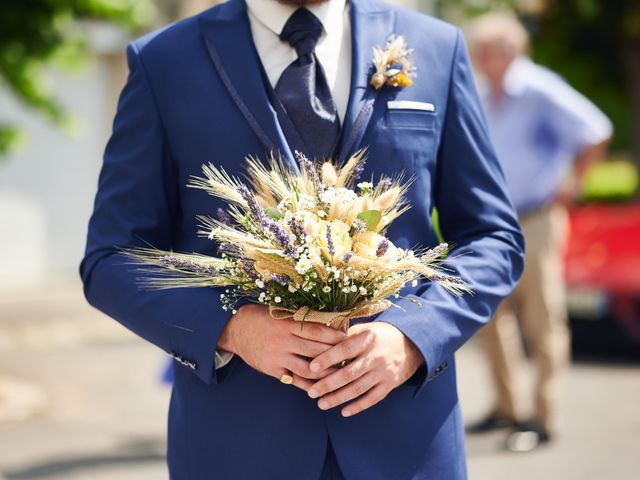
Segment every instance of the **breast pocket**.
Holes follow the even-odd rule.
[[[437,113],[420,110],[408,109],[387,109],[382,124],[385,134],[381,140],[389,144],[386,149],[391,155],[402,158],[406,170],[412,170],[411,174],[421,174],[429,165],[434,163],[437,138],[439,126]]]
[[[385,120],[388,127],[393,128],[401,128],[416,130],[436,130],[437,115],[433,112],[413,109],[405,109],[395,108],[393,109],[387,109],[385,113]]]

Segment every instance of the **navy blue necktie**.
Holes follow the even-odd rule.
[[[307,156],[320,160],[331,157],[334,152],[340,131],[340,124],[335,105],[323,70],[314,53],[317,42],[322,32],[322,23],[308,10],[301,7],[296,10],[287,21],[280,35],[280,39],[289,43],[296,50],[298,58],[284,70],[275,87],[275,92],[297,132],[307,147]],[[285,136],[289,137],[285,128]]]

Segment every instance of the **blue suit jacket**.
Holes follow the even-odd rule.
[[[329,437],[345,476],[350,480],[461,479],[466,477],[462,422],[456,392],[454,352],[488,321],[501,299],[511,291],[522,270],[522,237],[483,120],[462,35],[456,28],[435,19],[372,0],[351,0],[353,63],[350,96],[341,151],[343,157],[361,146],[369,146],[366,176],[407,172],[417,177],[408,195],[413,207],[393,224],[389,234],[399,247],[434,246],[437,242],[429,213],[437,207],[443,236],[457,245],[454,267],[476,292],[458,299],[437,286],[424,284],[405,292],[423,305],[420,309],[407,299],[398,301],[406,310],[390,309],[375,319],[394,324],[418,346],[427,364],[379,404],[353,418],[343,419],[337,409],[323,413],[306,394],[252,369],[236,356],[229,365],[215,372],[213,350],[229,316],[222,311],[218,292],[207,289],[141,291],[134,271],[117,254],[117,247],[150,244],[162,249],[215,254],[213,243],[196,236],[196,214],[213,214],[221,204],[199,190],[184,187],[190,175],[199,174],[203,163],[214,162],[234,174],[241,173],[244,155],[280,151],[293,162],[265,90],[243,0],[232,0],[133,42],[128,48],[129,78],[122,93],[102,169],[81,272],[88,301],[148,341],[178,358],[170,407],[168,462],[173,480],[222,479],[317,479]],[[368,84],[372,66],[372,46],[382,46],[391,33],[406,36],[419,73],[412,87],[374,91]],[[389,99],[431,102],[436,111],[387,110]]]

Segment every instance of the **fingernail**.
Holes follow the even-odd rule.
[[[342,413],[342,414],[344,417],[348,417],[352,415],[352,412],[348,410],[344,410]]]
[[[328,407],[328,405],[326,401],[321,400],[318,404],[319,408],[323,410],[326,410]]]
[[[316,398],[318,396],[318,392],[316,390],[312,389],[308,391],[308,395],[312,398]]]
[[[320,368],[319,364],[315,363],[311,363],[310,367],[311,371],[317,372]]]

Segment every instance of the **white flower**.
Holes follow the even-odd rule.
[[[373,188],[373,184],[370,182],[361,182],[357,184],[357,187],[362,190],[370,190]]]
[[[414,287],[416,287],[418,285],[418,281],[419,280],[415,279],[411,282],[411,286]]]
[[[281,303],[282,300],[280,296],[276,296],[274,299],[275,303]]]
[[[331,292],[332,288],[328,286],[324,286],[326,287],[323,287],[322,291],[325,293],[327,293]]]
[[[326,217],[327,213],[323,210],[319,210],[317,213],[318,216],[322,218]]]
[[[291,284],[289,284],[288,287],[288,291],[291,293],[295,293],[297,290],[298,289]]]
[[[355,285],[351,285],[350,290],[350,291],[355,293],[356,292],[358,291],[358,287]]]
[[[264,288],[265,284],[264,283],[261,279],[257,279],[255,282],[256,286],[258,286],[260,288]]]
[[[313,266],[310,260],[307,256],[301,256],[299,260],[296,263],[295,267],[296,271],[300,274],[304,274],[309,271],[312,267]]]
[[[365,287],[361,286],[359,289],[359,290],[360,295],[364,295],[363,296],[367,294],[367,289]]]

